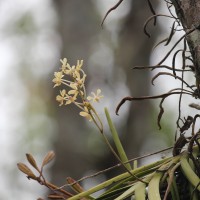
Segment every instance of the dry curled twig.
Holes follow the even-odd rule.
[[[165,45],[166,46],[169,44],[174,35],[176,31],[175,29],[175,25],[176,21],[174,21],[172,26],[170,34]]]
[[[116,4],[107,11],[102,21],[101,26],[103,27],[104,22],[107,17],[109,14],[111,12],[117,8],[123,1],[124,0],[119,0]]]
[[[178,109],[179,107],[178,112],[178,117],[176,122],[177,126],[177,127],[181,127],[179,126],[179,122],[181,119],[181,106],[182,98],[182,94],[180,94],[179,98],[179,102]],[[185,69],[186,65],[185,63],[186,61],[185,57],[185,53],[187,49],[186,41],[184,38],[184,48],[182,52],[182,69]],[[181,87],[183,90],[183,84],[185,83],[184,78],[184,72],[182,72],[181,75],[181,81],[182,79],[181,83]],[[194,91],[190,86],[189,87]]]
[[[160,76],[162,75],[166,75],[174,77],[176,79],[178,79],[183,83],[189,88],[194,91],[192,88],[185,80],[178,76],[176,76],[170,73],[164,72],[160,72],[158,73],[153,77],[151,81],[152,85],[154,85],[154,80]]]
[[[160,113],[159,111],[157,122],[160,129],[161,129],[160,121],[164,112],[164,107],[163,109],[162,105],[165,99],[169,96],[177,94],[182,94],[180,93],[184,94],[191,95],[193,94],[189,91],[185,90],[181,90],[179,89],[181,88],[178,88],[171,90],[167,93],[162,94],[160,95],[150,96],[134,97],[128,96],[123,98],[118,105],[115,112],[117,116],[118,115],[120,114],[118,114],[119,110],[123,104],[127,101],[133,101],[142,100],[153,99],[157,99],[161,98],[161,101],[159,105],[160,109]],[[179,90],[181,91],[173,91],[175,90]]]
[[[174,18],[173,19],[175,18],[169,15],[159,14],[155,14],[157,15],[152,15],[152,16],[148,18],[144,24],[144,25],[143,29],[145,34],[150,38],[151,36],[147,31],[147,26],[151,20],[161,16],[164,17]]]
[[[149,7],[153,15],[156,15],[156,13],[150,0],[147,0],[148,4]],[[154,27],[156,25],[157,19],[155,16],[154,21]]]
[[[168,57],[177,45],[185,38],[187,37],[185,36],[187,36],[193,32],[198,28],[195,27],[191,29],[190,29],[181,37],[179,39],[168,52],[165,56],[157,65],[161,65]]]
[[[173,69],[172,67],[165,65],[156,65],[152,66],[136,66],[131,69],[152,69],[150,70],[158,69],[163,68],[161,69],[165,68],[170,70],[174,70],[178,72],[180,72],[185,71],[186,73],[186,71],[191,72],[193,72],[193,70],[189,69],[190,70],[184,69],[185,70],[181,69]]]

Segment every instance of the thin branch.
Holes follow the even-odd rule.
[[[176,21],[174,21],[172,26],[171,31],[169,35],[168,39],[165,45],[166,46],[169,44],[176,31],[175,30],[174,28],[175,26]]]
[[[119,0],[115,5],[108,10],[103,19],[101,25],[102,28],[104,23],[105,20],[109,14],[111,12],[117,8],[123,1],[124,0]]]
[[[174,70],[178,72],[187,71],[193,72],[190,68],[190,70],[174,69],[172,67],[165,65],[156,65],[154,66],[136,66],[131,69],[151,69],[152,70],[161,68],[165,68],[170,70]]]
[[[185,57],[185,53],[187,49],[186,40],[185,38],[184,41],[184,48],[182,52],[182,69],[184,70],[186,65],[185,64],[186,60]],[[179,121],[181,118],[181,106],[182,94],[181,92],[179,99],[179,103],[178,107],[179,109],[177,123],[176,121],[177,127],[181,127],[179,125]],[[184,80],[184,72],[182,72],[182,76],[181,79]],[[183,89],[183,83],[184,83],[182,80],[181,88]]]
[[[66,184],[60,187],[59,188],[61,189],[65,187],[68,187],[81,182],[87,179],[92,178],[93,178],[99,175],[107,172],[116,168],[120,167],[121,165],[121,163],[119,163],[115,165],[100,171],[90,175],[86,176],[83,177],[79,179],[71,184]],[[167,151],[174,148],[173,147],[173,146],[169,147],[158,151],[156,152],[150,153],[145,155],[130,159],[127,163],[130,162],[128,163],[135,161],[135,160],[139,160],[145,158],[161,153]],[[125,162],[124,164],[126,164]]]
[[[175,73],[176,69],[175,71],[175,65],[176,57],[179,52],[183,51],[184,50],[180,49],[176,51],[173,56],[172,61],[173,74],[176,76],[176,71]]]
[[[158,42],[152,49],[153,50],[161,44],[167,41],[169,37],[166,38]]]
[[[174,20],[174,17],[168,15],[160,14],[155,14],[157,15],[152,15],[152,16],[148,18],[144,24],[144,25],[143,29],[145,34],[150,38],[151,36],[147,31],[147,29],[146,31],[147,26],[151,20],[160,16],[165,17],[173,18]]]
[[[118,105],[115,112],[117,116],[119,111],[119,110],[123,104],[127,101],[142,100],[153,99],[164,98],[174,94],[180,94],[180,90],[179,92],[174,92],[161,94],[161,95],[150,96],[134,97],[128,96],[123,98]],[[183,90],[184,91],[183,94],[186,94],[191,95],[193,94],[189,91],[187,91],[187,92]]]
[[[153,15],[156,15],[156,13],[152,5],[150,0],[147,0],[149,7]],[[157,19],[155,16],[154,21],[154,27],[156,25]]]
[[[185,81],[184,80],[184,79],[178,76],[176,76],[170,73],[164,72],[160,72],[158,73],[153,77],[151,81],[152,85],[154,85],[154,80],[160,76],[161,75],[166,75],[174,77],[176,79],[178,79],[188,87],[194,91],[189,84]]]
[[[161,65],[168,57],[170,54],[179,43],[180,41],[181,43],[181,39],[182,40],[187,36],[197,29],[196,27],[192,29],[191,29],[188,31],[181,37],[179,39],[173,46],[171,49],[165,56],[157,65]]]

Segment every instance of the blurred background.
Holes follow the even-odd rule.
[[[117,162],[104,143],[97,129],[78,114],[79,110],[72,106],[59,107],[55,99],[59,91],[57,88],[53,89],[53,72],[59,70],[60,64],[59,60],[66,57],[71,65],[76,64],[77,59],[84,59],[84,68],[87,74],[87,94],[101,87],[104,98],[101,103],[94,105],[103,120],[107,136],[110,136],[103,110],[104,106],[108,108],[120,134],[121,139],[129,158],[131,158],[158,150],[173,144],[176,124],[170,122],[176,118],[172,110],[178,105],[173,103],[173,98],[164,105],[172,108],[165,113],[162,122],[162,130],[158,131],[157,122],[158,106],[159,100],[154,101],[128,102],[120,109],[119,116],[115,116],[115,108],[122,98],[130,95],[135,96],[159,94],[168,90],[170,84],[175,84],[171,78],[170,82],[159,82],[159,87],[152,88],[150,81],[152,74],[147,70],[131,70],[132,66],[156,64],[164,54],[159,49],[152,52],[152,48],[161,38],[172,24],[172,21],[158,21],[156,28],[151,24],[148,28],[152,36],[150,40],[143,32],[143,24],[151,13],[146,1],[125,1],[108,16],[102,29],[100,25],[106,11],[115,4],[116,0],[42,0],[20,0],[12,1],[0,1],[0,63],[1,67],[0,80],[1,97],[0,102],[0,143],[1,149],[0,154],[1,158],[0,167],[0,199],[12,200],[14,196],[21,200],[34,199],[44,196],[47,190],[35,182],[27,180],[24,174],[18,171],[16,163],[25,162],[25,153],[31,153],[40,164],[45,154],[50,150],[56,151],[56,160],[46,168],[46,176],[54,183],[60,186],[66,183],[66,177],[70,176],[77,179],[114,165]],[[86,188],[113,175],[117,171],[112,171],[105,175],[101,175],[99,179],[89,180],[84,183]],[[165,11],[160,1],[153,1],[153,6],[158,13]]]

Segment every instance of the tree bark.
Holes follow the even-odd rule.
[[[186,39],[193,59],[196,79],[196,84],[199,91],[200,85],[200,1],[198,0],[171,0],[176,10],[177,15],[182,24],[183,27],[186,33],[191,29],[195,29],[194,31],[187,35]]]

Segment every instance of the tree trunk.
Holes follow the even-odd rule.
[[[186,33],[192,29],[196,29],[194,31],[187,35],[186,39],[193,59],[196,79],[197,89],[198,87],[198,92],[200,92],[199,90],[200,86],[200,1],[198,0],[171,0],[175,7],[177,15],[182,24],[183,27]]]

